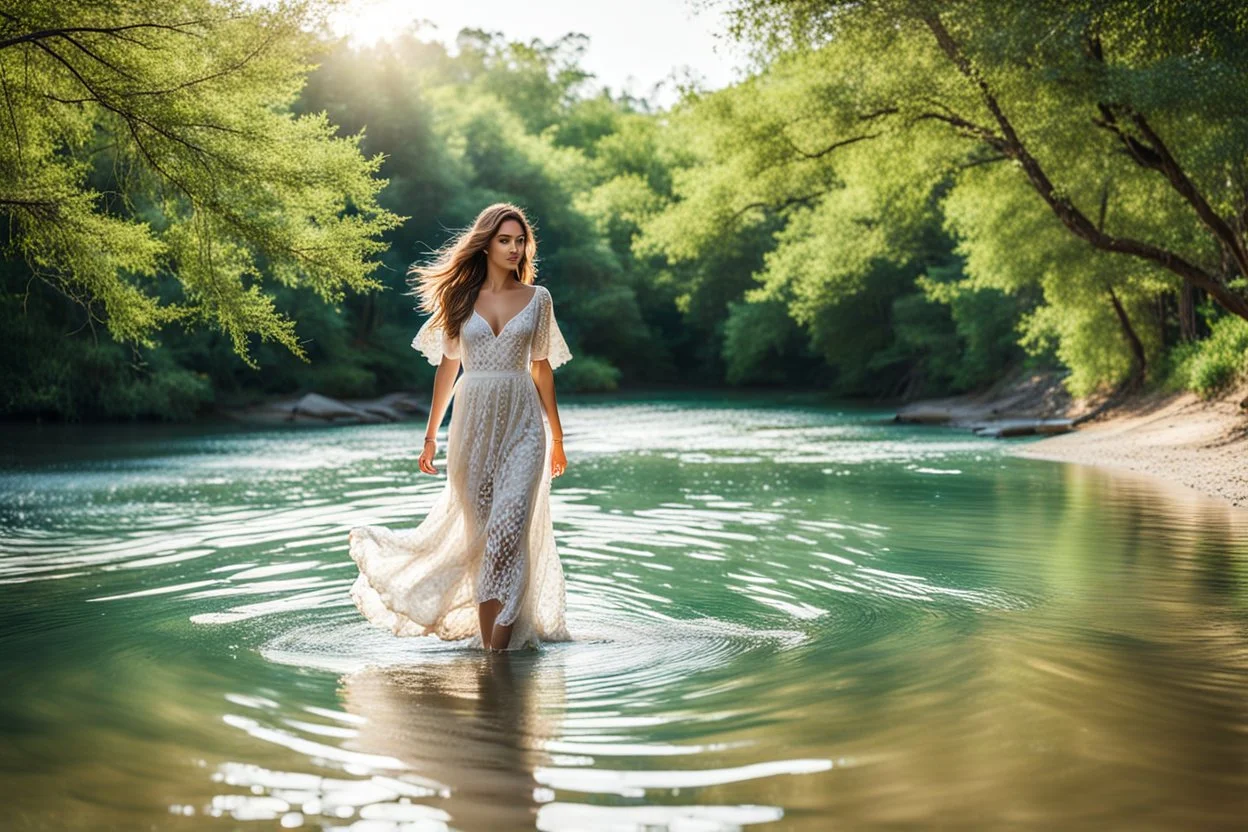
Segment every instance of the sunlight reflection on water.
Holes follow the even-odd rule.
[[[780,822],[787,830],[908,824],[1175,827],[1230,825],[1248,809],[1248,779],[1238,764],[1248,752],[1248,514],[1144,478],[1006,457],[1003,443],[949,431],[880,425],[880,413],[696,402],[561,404],[571,465],[551,496],[575,642],[499,657],[428,639],[398,639],[362,621],[345,593],[355,576],[344,538],[354,524],[415,525],[446,481],[413,473],[419,435],[410,425],[133,438],[112,451],[28,443],[26,462],[0,472],[0,611],[7,690],[0,695],[8,809],[63,828],[91,824],[132,828],[185,817],[190,827],[451,828],[727,828]]]

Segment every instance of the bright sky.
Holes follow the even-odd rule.
[[[453,49],[455,36],[462,27],[473,27],[502,32],[508,39],[526,41],[536,37],[548,43],[569,32],[583,33],[590,38],[583,67],[596,75],[597,84],[649,98],[661,106],[670,106],[678,97],[672,77],[694,76],[704,88],[715,89],[730,84],[740,76],[735,67],[743,64],[743,50],[723,35],[724,27],[720,11],[695,6],[688,0],[631,0],[627,3],[596,0],[443,0],[356,0],[333,21],[337,31],[364,45],[401,31],[412,22],[423,19],[434,25],[423,29],[422,37],[439,40]],[[657,95],[651,95],[653,85],[664,82]]]

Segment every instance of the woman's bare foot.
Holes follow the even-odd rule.
[[[494,622],[502,606],[501,602],[496,599],[490,599],[479,604],[479,620],[481,632],[482,645],[485,650],[491,650],[493,642],[492,635],[495,629]]]
[[[495,651],[502,651],[507,649],[514,624],[509,626],[494,625],[491,641],[492,647]]]

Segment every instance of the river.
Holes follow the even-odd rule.
[[[356,572],[344,546],[352,525],[415,525],[446,481],[417,473],[422,424],[311,428],[6,426],[0,477],[0,774],[6,799],[0,826],[16,829],[635,829],[1028,828],[1228,829],[1248,814],[1248,512],[1145,477],[1009,456],[1010,443],[939,428],[887,424],[888,412],[796,396],[702,394],[559,399],[570,469],[553,484],[552,512],[567,579],[571,642],[495,657],[426,639],[399,639],[364,622],[346,594]]]

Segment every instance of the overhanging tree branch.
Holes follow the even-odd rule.
[[[935,120],[951,125],[961,132],[966,137],[979,139],[993,148],[1005,152],[1005,144],[1004,140],[987,129],[959,117],[945,113],[925,112],[916,115],[910,118],[907,123],[912,124],[928,120]]]
[[[1068,229],[1101,250],[1132,255],[1159,265],[1207,292],[1231,313],[1248,320],[1248,298],[1233,291],[1218,278],[1174,252],[1138,240],[1110,235],[1098,229],[1069,199],[1058,192],[1038,161],[1027,149],[985,80],[974,68],[955,42],[937,12],[925,11],[921,16],[942,50],[962,75],[977,87],[981,98],[999,127],[1003,141],[1000,150],[1018,162],[1034,188]]]
[[[37,31],[0,41],[0,49],[50,38],[59,37],[80,33],[97,33],[116,37],[146,46],[133,38],[125,36],[121,33],[142,29],[170,31],[194,37],[203,37],[194,31],[188,31],[185,27],[200,25],[211,22],[210,20],[196,20],[175,24],[140,23],[113,27],[69,27]],[[18,23],[16,18],[6,15]]]
[[[810,160],[818,159],[840,148],[878,137],[879,133],[864,134],[836,141],[820,150],[811,152],[798,147],[787,134],[781,132],[781,136],[793,151],[804,158]]]
[[[199,162],[207,169],[209,159],[214,159],[228,167],[231,167],[225,159],[161,125],[139,114],[132,109],[127,109],[113,103],[98,90],[69,60],[41,41],[37,41],[34,45],[66,68],[91,95],[93,100],[125,121],[148,162],[153,164],[154,168],[163,175],[169,176],[159,165],[155,165],[153,157],[142,144],[138,136],[136,125],[142,125],[168,140],[184,147],[193,153]],[[176,185],[177,179],[170,178]],[[236,172],[243,172],[236,168]]]
[[[808,203],[826,194],[826,191],[819,191],[814,193],[801,196],[791,197],[778,203],[771,203],[764,201],[759,201],[748,204],[733,213],[729,218],[729,222],[734,222],[748,211],[754,209],[780,211],[795,205]]]
[[[1092,121],[1117,136],[1132,159],[1141,167],[1157,171],[1163,175],[1173,188],[1195,211],[1202,222],[1212,233],[1235,264],[1241,275],[1248,276],[1248,252],[1242,239],[1225,219],[1216,212],[1179,163],[1174,154],[1149,122],[1145,115],[1131,106],[1112,102],[1098,102],[1097,107],[1102,117]],[[1093,35],[1088,40],[1087,55],[1102,65],[1104,61],[1103,49],[1099,36]],[[1130,119],[1142,135],[1143,142],[1122,128],[1118,121],[1119,113]]]
[[[1155,131],[1143,115],[1132,110],[1131,118],[1147,140],[1160,161],[1158,169],[1166,178],[1177,192],[1193,207],[1200,218],[1234,259],[1241,275],[1248,276],[1248,254],[1242,240],[1229,225],[1212,207],[1180,165],[1168,147]]]

